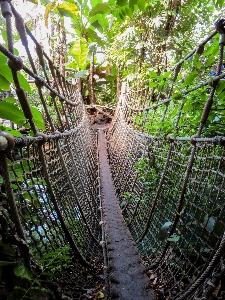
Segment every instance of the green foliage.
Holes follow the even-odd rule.
[[[70,53],[74,58],[76,61],[78,68],[81,69],[85,65],[87,56],[88,54],[88,46],[86,40],[83,38],[78,38],[74,43],[71,49],[70,48]]]
[[[28,281],[32,280],[32,276],[33,277],[31,273],[24,265],[22,261],[20,261],[16,266],[14,269],[14,273],[16,276],[24,278],[30,280]]]
[[[78,17],[79,12],[79,8],[75,4],[67,2],[68,1],[65,1],[63,2],[57,6],[58,11],[59,9],[60,14],[61,14],[68,17],[74,18]]]
[[[180,236],[175,234],[172,235],[168,238],[167,239],[168,241],[173,242],[178,242],[180,240]]]
[[[109,12],[110,8],[108,4],[106,3],[98,3],[90,10],[89,15],[89,17],[92,17],[98,14],[104,14],[108,12]]]
[[[29,129],[29,126],[22,110],[17,100],[13,98],[8,97],[0,102],[0,118],[8,120],[14,123],[19,126],[23,126]],[[7,58],[0,52],[0,90],[7,91],[11,89],[10,85],[14,83],[14,82],[11,70],[8,66],[7,62]],[[34,121],[38,128],[45,130],[45,125],[44,125],[41,113],[34,107],[31,106]],[[24,76],[20,72],[16,72],[21,86],[27,93],[31,93],[31,89],[29,84]],[[14,129],[4,126],[0,125],[0,130],[8,132],[16,136],[20,136],[21,133]]]
[[[9,82],[10,83],[14,83],[11,70],[6,63],[5,58],[2,60],[2,55],[0,57],[0,61],[1,59],[2,61],[2,63],[0,63],[0,75],[5,78],[5,80]],[[22,74],[18,72],[17,74],[18,76],[19,82],[22,88],[29,93],[31,92],[30,86],[29,84],[25,78]]]
[[[41,112],[36,108],[31,106],[31,110],[33,115],[33,119],[37,127],[41,129],[41,130],[45,130],[45,124],[44,124]]]
[[[185,79],[183,83],[183,87],[184,87],[191,84],[192,82],[193,84],[194,79],[197,77],[198,73],[196,70],[191,72],[190,72]]]
[[[18,286],[15,286],[8,299],[10,300],[19,299],[30,299],[34,300],[45,299],[55,299],[54,293],[48,287],[48,282],[52,286],[53,281],[54,277],[59,276],[63,271],[70,263],[69,246],[65,246],[53,251],[49,251],[42,256],[41,260],[39,260],[39,265],[42,271],[38,274],[34,271],[28,269],[21,258],[19,261],[0,261],[0,275],[1,273],[1,267],[8,266],[12,266],[14,274],[17,278],[16,281],[12,278],[6,278],[7,280],[11,280],[16,282]],[[51,298],[48,297],[51,296]]]
[[[216,0],[215,3],[216,7],[221,9],[222,8],[224,4],[224,0]]]
[[[60,3],[54,0],[50,1],[41,1],[46,7],[45,21],[51,15],[54,19],[54,14],[70,17],[74,31],[72,35],[75,41],[71,45],[69,53],[67,56],[68,63],[66,67],[75,69],[75,73],[69,75],[76,78],[80,75],[79,71],[88,69],[90,57],[87,52],[93,42],[100,46],[105,53],[106,59],[110,61],[111,65],[116,67],[120,66],[121,72],[121,79],[130,81],[134,85],[139,81],[139,87],[148,86],[151,88],[160,88],[166,80],[166,77],[162,78],[162,75],[168,76],[166,71],[183,56],[196,45],[200,38],[204,36],[206,31],[211,31],[207,27],[209,23],[214,24],[211,17],[214,6],[221,7],[221,1],[207,0],[203,2],[191,0],[184,4],[175,1],[172,6],[163,0],[151,1],[134,0],[126,1],[121,0],[119,1],[109,0],[105,2],[101,0],[83,1],[76,1],[66,0]],[[198,78],[198,70],[201,66],[199,60],[199,54],[194,54],[192,61],[195,69],[189,74],[185,78],[183,85],[185,87],[191,84]],[[207,49],[207,59],[203,62],[206,67],[211,66],[218,51],[218,46],[216,42],[214,46]],[[112,82],[111,89],[115,90],[115,82]],[[80,73],[84,79],[85,73]],[[100,99],[102,99],[101,91],[100,93]],[[116,93],[109,92],[111,95]]]
[[[0,102],[0,118],[4,119],[9,120],[20,126],[22,126],[24,125],[26,120],[22,111],[16,106],[12,103],[4,102]]]
[[[0,267],[10,265],[14,265],[18,263],[16,262],[4,261],[0,261]]]
[[[74,78],[81,78],[86,79],[88,74],[89,74],[88,70],[84,70],[80,71],[76,73],[75,72]]]
[[[47,275],[51,277],[58,276],[63,271],[64,267],[67,267],[69,262],[71,258],[69,254],[69,247],[67,246],[65,246],[58,249],[54,251],[51,251],[42,256],[41,260],[39,262],[42,266],[43,271],[42,275]]]
[[[4,76],[0,75],[0,84],[1,90],[9,91],[10,89],[10,83],[9,82]]]
[[[16,100],[11,98],[6,98],[5,101],[0,102],[0,118],[4,119],[9,120],[19,126],[23,126],[29,129],[29,125],[27,124],[27,120],[24,115],[22,111],[16,104]],[[38,128],[45,130],[45,126],[43,122],[42,115],[35,107],[31,107],[31,110],[33,114],[33,119]],[[16,136],[20,136],[21,134],[17,131],[11,128],[6,127],[4,126],[0,126],[0,127],[2,131],[6,131]]]
[[[116,87],[114,84],[113,79],[111,82],[104,85],[99,85],[97,82],[95,85],[96,103],[99,104],[103,105],[106,104],[116,104]],[[108,80],[107,76],[106,79],[107,80]]]

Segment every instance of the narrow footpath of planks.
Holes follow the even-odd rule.
[[[129,300],[153,300],[154,296],[153,292],[147,288],[148,284],[148,279],[145,273],[144,267],[141,262],[137,249],[125,222],[123,218],[115,192],[110,172],[107,156],[106,141],[104,132],[101,130],[98,131],[98,142],[99,154],[100,172],[102,193],[103,207],[104,221],[106,234],[106,238],[108,258],[110,289],[110,299]]]

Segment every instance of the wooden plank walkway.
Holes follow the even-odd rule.
[[[99,130],[98,133],[98,141],[99,155],[100,171],[102,194],[103,208],[104,220],[106,235],[106,240],[108,256],[110,289],[110,299],[131,300],[151,300],[155,299],[153,291],[148,289],[148,279],[144,267],[141,262],[137,249],[125,222],[116,196],[111,175],[108,161],[105,135],[103,131]]]

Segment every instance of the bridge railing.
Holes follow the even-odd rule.
[[[124,217],[128,224],[149,271],[152,286],[162,297],[172,299],[209,299],[224,276],[225,222],[225,206],[224,198],[225,194],[224,119],[224,108],[225,74],[222,69],[225,38],[225,34],[218,35],[216,30],[202,42],[188,55],[175,66],[172,71],[164,74],[151,73],[152,77],[148,87],[141,90],[133,90],[128,87],[123,87],[117,109],[113,125],[108,135],[109,152],[112,172]],[[213,72],[216,54],[218,56],[217,69]],[[215,293],[219,296],[222,290]]]
[[[82,99],[79,80],[72,83],[67,81],[55,66],[34,37],[12,5],[6,1],[1,3],[2,12],[6,20],[6,28],[8,36],[8,49],[0,44],[1,58],[7,79],[10,83],[16,97],[3,99],[2,103],[9,109],[15,110],[21,119],[12,119],[19,124],[21,134],[16,132],[14,137],[8,132],[0,132],[0,229],[1,242],[0,246],[3,263],[1,271],[1,280],[7,295],[14,299],[21,299],[26,296],[30,298],[35,291],[42,292],[46,288],[50,294],[57,290],[51,287],[52,282],[60,282],[65,294],[65,290],[69,289],[71,297],[83,294],[82,287],[82,282],[75,284],[86,266],[92,267],[98,253],[101,237],[99,201],[99,191],[96,138],[95,133],[91,130]],[[15,53],[12,37],[12,20],[16,21],[16,26],[27,54],[27,61],[23,62]],[[29,35],[37,50],[32,54],[28,40]],[[7,275],[6,267],[11,264],[11,276]],[[24,280],[31,281],[28,285]],[[25,79],[29,77],[30,83]]]

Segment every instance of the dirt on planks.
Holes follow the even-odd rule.
[[[107,129],[111,124],[113,118],[114,112],[114,108],[110,108],[106,106],[92,105],[91,105],[86,106],[86,107],[88,114],[90,120],[93,128],[96,129]]]

